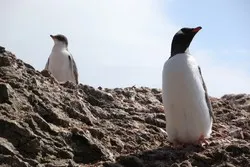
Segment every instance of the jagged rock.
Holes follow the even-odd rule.
[[[4,53],[5,52],[5,48],[1,46],[0,47],[0,53]]]
[[[160,89],[152,89],[145,87],[133,87],[109,89],[100,87],[96,88],[81,84],[76,85],[70,82],[60,83],[46,70],[39,72],[30,65],[16,58],[14,54],[0,47],[0,166],[27,167],[40,166],[55,167],[59,166],[110,167],[149,167],[188,166],[250,166],[250,96],[246,94],[229,94],[219,98],[210,97],[216,120],[213,125],[213,132],[207,146],[203,147],[195,146],[188,146],[181,149],[174,148],[167,140],[167,134],[165,130],[165,116],[162,103],[162,94]]]
[[[12,144],[13,143],[8,142],[8,140],[4,138],[0,137],[0,153],[2,153],[6,155],[13,155],[18,154],[18,152]]]
[[[72,148],[73,148],[73,152],[74,156],[73,158],[75,162],[80,163],[84,163],[84,164],[88,163],[92,163],[97,162],[101,160],[109,160],[113,159],[112,155],[109,150],[102,146],[102,144],[97,141],[90,136],[89,134],[85,134],[84,131],[79,131],[78,129],[74,129],[71,137],[68,141]]]
[[[11,99],[11,97],[14,93],[14,92],[10,85],[9,84],[1,83],[0,84],[0,103],[6,103],[11,104],[10,97]]]

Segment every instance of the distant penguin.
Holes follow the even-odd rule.
[[[68,39],[63,35],[59,34],[54,36],[52,35],[50,35],[54,42],[54,47],[53,45],[52,51],[49,57],[45,66],[45,70],[46,70],[50,71],[55,78],[60,82],[63,82],[70,81],[76,84],[78,84],[78,70],[75,62],[72,55],[71,54],[68,50]]]
[[[189,53],[188,49],[191,42],[196,33],[202,29],[202,27],[198,27],[196,28],[183,28],[178,31],[173,38],[172,42],[171,51],[171,55],[164,65],[162,75],[162,94],[164,108],[166,119],[166,130],[168,134],[168,140],[173,143],[178,145],[181,144],[201,144],[206,141],[205,139],[210,137],[212,131],[213,117],[214,119],[211,103],[209,99],[206,86],[202,76],[201,69],[197,63],[194,57]]]

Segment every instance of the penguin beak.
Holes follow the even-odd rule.
[[[52,35],[49,36],[53,39],[54,39],[56,38]]]
[[[200,26],[195,28],[191,31],[195,33],[196,33],[202,29],[202,27]]]

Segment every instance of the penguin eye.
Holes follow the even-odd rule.
[[[60,41],[64,41],[64,39],[60,36],[59,36],[56,38]]]
[[[64,44],[65,42],[67,46],[68,45],[68,41],[66,37],[62,35],[57,35],[56,38],[57,40],[63,42]]]
[[[193,29],[188,28],[184,28],[182,29],[181,29],[183,33],[183,34],[187,34],[193,31],[191,30]]]
[[[188,30],[185,28],[183,28],[182,31],[184,34],[188,33]]]

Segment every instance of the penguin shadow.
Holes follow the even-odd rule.
[[[164,146],[156,149],[144,151],[133,154],[132,154],[125,156],[121,156],[117,158],[115,163],[104,163],[103,166],[106,167],[160,167],[177,166],[175,167],[182,166],[192,166],[188,159],[196,153],[202,152],[206,148],[196,145],[188,145],[182,148],[176,148],[170,145],[166,146]]]

